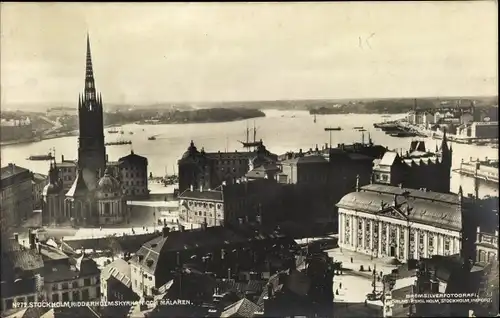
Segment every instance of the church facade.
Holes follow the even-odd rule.
[[[89,37],[87,36],[86,70],[84,92],[79,96],[78,107],[79,124],[78,157],[77,161],[64,160],[58,165],[55,161],[51,162],[49,172],[49,184],[43,189],[42,220],[43,224],[61,224],[69,222],[74,225],[96,225],[115,224],[125,222],[128,218],[128,213],[126,205],[126,194],[131,193],[147,196],[147,159],[133,153],[122,158],[117,162],[108,162],[104,140],[103,110],[102,97],[96,90],[92,62]],[[146,180],[146,191],[141,183],[140,190],[128,188],[138,186],[137,182],[122,182],[122,175],[128,174],[128,170],[133,168],[136,174],[141,174],[138,178]]]
[[[355,251],[376,257],[392,257],[402,261],[413,259],[428,258],[434,255],[452,255],[461,253],[463,236],[468,230],[463,227],[465,216],[464,198],[461,188],[458,194],[446,194],[420,190],[408,189],[388,185],[371,184],[361,187],[357,186],[357,191],[345,195],[337,204],[339,211],[339,246],[344,249]]]

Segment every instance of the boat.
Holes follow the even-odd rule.
[[[243,147],[248,148],[258,147],[258,146],[262,145],[262,140],[258,141],[256,139],[257,128],[255,126],[255,122],[254,124],[254,128],[252,129],[253,135],[253,141],[251,141],[250,142],[249,137],[250,130],[247,125],[246,134],[246,141],[239,141],[242,145]]]
[[[356,126],[352,129],[358,129],[356,130],[364,129],[364,127],[362,126]]]
[[[27,158],[27,160],[36,161],[46,161],[55,159],[55,157],[50,152],[46,155],[33,155]]]
[[[359,132],[365,132],[368,130],[361,128],[363,129],[358,129]]]
[[[323,129],[326,131],[340,131],[343,129],[340,127],[328,127]]]
[[[135,134],[133,132],[129,132],[130,135]]]
[[[119,141],[109,142],[105,143],[106,146],[121,145],[127,145],[132,144],[132,141],[128,140],[121,140]]]
[[[124,131],[120,131],[120,134],[124,134]]]
[[[150,136],[152,137],[148,137],[148,140],[156,140],[156,137],[154,136]]]
[[[392,137],[413,137],[417,136],[417,134],[413,132],[407,131],[397,131],[399,132],[390,133],[389,135]]]
[[[113,134],[115,134],[119,132],[118,130],[113,128],[113,129],[108,130],[108,133]]]

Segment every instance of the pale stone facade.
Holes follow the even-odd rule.
[[[348,193],[337,205],[339,209],[339,246],[344,249],[355,251],[376,257],[395,257],[401,261],[431,257],[433,255],[451,255],[459,253],[461,249],[461,206],[458,201],[452,202],[458,199],[456,195],[434,193],[417,190],[407,190],[396,187],[379,185],[366,185],[361,192]],[[442,224],[430,224],[429,220],[442,221]],[[433,202],[436,208],[431,212]],[[389,201],[393,195],[393,202]]]

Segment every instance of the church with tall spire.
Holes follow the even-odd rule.
[[[92,60],[90,39],[87,33],[86,52],[86,66],[83,92],[78,96],[78,113],[79,125],[78,148],[78,160],[72,161],[62,159],[60,164],[56,163],[55,159],[50,163],[49,172],[49,184],[43,189],[42,222],[47,225],[70,223],[74,225],[95,225],[116,224],[126,222],[128,218],[126,204],[127,198],[148,196],[147,183],[147,159],[133,153],[121,158],[116,162],[109,162],[107,157],[104,136],[104,124],[102,96],[96,89]],[[129,180],[131,174],[135,179]],[[136,173],[128,173],[132,169]]]

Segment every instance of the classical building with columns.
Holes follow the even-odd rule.
[[[376,184],[371,184],[361,187],[357,186],[356,191],[346,195],[338,202],[339,214],[339,247],[377,257],[394,257],[402,261],[413,259],[427,258],[433,255],[451,255],[461,253],[464,214],[463,195],[461,188],[458,195],[454,194],[447,194]]]

